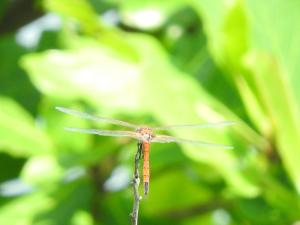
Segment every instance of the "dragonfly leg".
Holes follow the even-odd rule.
[[[137,146],[138,148],[138,149],[135,155],[135,179],[139,179],[139,173],[138,175],[139,167],[139,162],[142,158],[143,154],[142,147],[142,143],[138,142]]]
[[[139,160],[143,158],[143,154],[142,143],[138,142],[137,146],[138,144],[138,148],[137,155],[135,156],[139,157],[137,159]]]

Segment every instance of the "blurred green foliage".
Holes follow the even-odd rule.
[[[186,130],[171,131],[171,135],[231,145],[236,148],[232,151],[222,151],[213,148],[171,144],[153,144],[150,157],[151,163],[150,196],[141,202],[140,224],[182,225],[199,224],[225,225],[244,224],[300,224],[300,66],[299,60],[300,20],[300,2],[296,0],[274,0],[270,1],[248,0],[220,1],[197,0],[155,1],[41,0],[29,2],[34,10],[41,10],[44,16],[30,20],[32,12],[16,2],[3,1],[0,5],[0,108],[0,224],[76,225],[107,224],[122,225],[129,224],[133,198],[130,183],[133,172],[133,160],[136,149],[136,142],[123,138],[101,137],[64,131],[65,126],[87,128],[118,129],[114,126],[93,123],[58,112],[53,108],[58,105],[131,122],[150,125],[213,122],[226,120],[238,122],[236,126],[224,129]],[[20,17],[23,23],[12,32],[11,27]],[[17,16],[21,10],[27,17]]]

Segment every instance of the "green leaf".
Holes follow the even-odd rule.
[[[247,63],[249,70],[251,70],[255,80],[263,102],[267,109],[274,125],[274,133],[276,140],[276,144],[278,144],[278,151],[281,156],[285,166],[299,193],[300,191],[300,167],[299,169],[300,161],[300,153],[298,150],[300,147],[300,125],[299,114],[295,103],[295,99],[291,92],[289,85],[285,79],[284,73],[272,56],[256,52],[254,52],[248,55]],[[280,94],[278,94],[278,90],[282,90]]]
[[[44,210],[48,210],[52,205],[53,207],[53,202],[49,197],[44,194],[46,193],[34,193],[27,195],[23,196],[13,199],[6,204],[1,207],[0,210],[1,217],[0,218],[0,224],[18,224],[29,225],[34,224],[34,219],[36,215],[44,211]]]
[[[276,0],[270,10],[270,5],[260,1],[250,1],[242,2],[238,1],[231,4],[228,2],[215,1],[207,8],[204,2],[195,2],[195,6],[200,12],[207,24],[206,30],[210,38],[210,46],[215,59],[225,70],[230,72],[232,82],[236,82],[247,109],[250,118],[266,139],[274,134],[279,153],[282,157],[286,169],[298,190],[300,190],[299,180],[299,167],[300,159],[298,151],[299,145],[298,138],[300,134],[299,125],[300,125],[299,114],[298,88],[294,85],[299,83],[298,69],[299,65],[294,60],[297,56],[298,52],[293,50],[297,48],[296,40],[299,35],[299,24],[296,22],[299,15],[296,7],[300,5],[295,1],[288,1]],[[292,35],[289,31],[290,27],[294,27]],[[280,20],[280,18],[294,18],[287,20]],[[267,151],[267,144],[263,150]],[[282,94],[277,94],[279,90]]]
[[[31,112],[36,112],[36,109],[40,96],[38,92],[30,82],[30,81],[24,70],[23,71],[19,65],[19,60],[27,51],[18,44],[15,39],[15,35],[7,35],[0,37],[0,52],[2,53],[0,56],[0,80],[1,78],[0,87],[0,95],[4,95],[12,98],[21,104],[25,108]]]
[[[21,175],[22,179],[28,183],[32,184],[35,187],[40,187],[44,188],[49,189],[50,186],[54,184],[55,185],[61,180],[65,172],[63,167],[58,164],[58,163],[57,159],[50,155],[42,155],[44,156],[39,156],[31,157],[25,164],[22,171]],[[47,176],[44,175],[47,174]]]
[[[247,11],[249,17],[251,44],[252,49],[259,49],[274,56],[284,74],[282,75],[282,79],[286,81],[290,88],[289,90],[294,97],[298,112],[300,109],[300,91],[298,85],[300,81],[299,74],[300,70],[300,66],[297,59],[300,57],[300,53],[297,49],[300,36],[300,24],[297,22],[300,20],[300,16],[299,12],[300,2],[296,0],[291,0],[287,1],[281,0],[273,0],[272,7],[264,1],[254,0],[246,1]]]
[[[264,2],[258,1],[246,1],[249,9],[249,20],[251,32],[251,46],[255,51],[250,52],[248,60],[252,71],[262,99],[268,111],[274,125],[274,133],[278,147],[278,151],[281,156],[287,171],[299,193],[300,191],[300,176],[299,172],[300,154],[298,151],[300,144],[299,138],[300,134],[300,122],[299,118],[300,112],[300,93],[298,85],[300,81],[299,77],[300,67],[297,60],[300,56],[297,50],[298,46],[298,40],[300,37],[300,27],[297,21],[300,19],[299,12],[300,2],[292,0],[291,1],[275,0],[270,11],[269,5]],[[283,21],[279,18],[285,18]]]
[[[40,213],[34,218],[34,223],[39,224],[54,224],[59,225],[70,224],[74,217],[78,216],[76,212],[89,209],[92,195],[92,190],[90,184],[85,180],[79,180],[70,182],[60,186],[56,190],[51,193],[51,200],[52,204],[50,208],[46,211]]]
[[[54,50],[39,54],[31,54],[23,58],[22,63],[23,67],[26,68],[32,81],[40,91],[46,95],[57,98],[61,98],[67,100],[74,100],[77,98],[83,98],[95,105],[102,106],[102,100],[109,98],[109,102],[106,101],[106,107],[128,107],[136,108],[138,105],[138,97],[133,93],[138,92],[139,84],[139,72],[134,64],[129,63],[122,61],[114,56],[110,55],[104,53],[101,48],[92,48],[86,47],[81,49],[72,51],[62,51]]]
[[[26,157],[34,155],[42,154],[51,151],[53,148],[52,143],[47,134],[37,127],[32,117],[20,106],[16,102],[9,98],[0,97],[0,104],[1,108],[0,115],[0,135],[1,137],[0,142],[0,146],[1,150],[15,156],[22,156]]]

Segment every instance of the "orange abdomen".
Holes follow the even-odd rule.
[[[149,163],[149,157],[150,143],[144,142],[143,145],[143,176],[144,190],[144,194],[147,195],[149,191],[149,180],[150,176]]]

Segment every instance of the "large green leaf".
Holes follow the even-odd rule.
[[[18,224],[29,225],[34,224],[34,219],[36,216],[38,214],[53,207],[54,202],[44,193],[33,193],[25,196],[21,196],[18,198],[13,199],[6,204],[0,208],[1,217],[0,218],[0,224]]]
[[[92,194],[92,190],[90,184],[87,180],[78,180],[66,183],[56,188],[53,192],[48,195],[52,196],[50,198],[51,204],[47,211],[41,212],[34,218],[34,223],[39,224],[56,224],[58,225],[71,224],[71,221],[76,222],[76,218],[72,218],[76,216],[76,212],[85,210],[89,209],[89,205],[91,200]],[[85,223],[90,222],[91,218],[84,218]]]
[[[252,70],[261,98],[269,113],[271,119],[274,125],[274,133],[278,146],[278,150],[284,162],[284,165],[299,192],[300,190],[300,170],[299,166],[300,160],[300,139],[299,141],[300,133],[300,123],[294,97],[291,92],[287,80],[284,79],[284,75],[275,60],[270,56],[255,52],[249,55],[248,62],[249,70]],[[278,90],[281,90],[281,94],[278,95]]]
[[[36,108],[39,100],[39,94],[32,84],[31,84],[29,79],[19,65],[19,60],[27,51],[19,45],[16,42],[14,35],[7,35],[0,38],[0,53],[1,51],[0,60],[0,95],[4,95],[10,97],[14,99],[18,102],[26,109],[31,112],[36,112]]]
[[[53,150],[53,146],[51,141],[45,132],[38,128],[37,125],[31,116],[20,106],[16,102],[9,98],[1,97],[0,100],[1,111],[0,112],[0,146],[1,150],[6,152],[12,155],[19,156],[23,156],[27,157],[32,155],[41,154]]]
[[[272,10],[269,9],[269,5],[261,1],[246,1],[249,8],[249,20],[251,35],[251,47],[257,51],[250,53],[249,60],[248,69],[252,70],[254,79],[258,90],[264,105],[266,107],[274,125],[274,133],[278,146],[278,151],[282,158],[285,167],[300,194],[300,138],[300,100],[300,96],[299,87],[300,81],[299,77],[300,67],[296,59],[300,57],[298,49],[298,40],[300,36],[300,27],[298,22],[300,18],[299,13],[300,2],[292,0],[291,1],[275,0],[272,5]],[[284,21],[279,18],[286,18]],[[267,54],[260,53],[265,51]]]
[[[239,88],[250,118],[266,139],[273,135],[278,146],[279,153],[282,157],[285,166],[292,180],[299,191],[300,187],[299,167],[300,159],[298,150],[300,146],[299,138],[300,132],[299,128],[300,124],[299,115],[299,101],[297,101],[298,91],[295,87],[299,82],[297,72],[298,64],[294,61],[297,45],[295,41],[299,35],[299,26],[295,17],[299,16],[296,1],[289,1],[288,5],[285,1],[278,0],[273,2],[271,9],[269,4],[261,1],[246,1],[247,5],[240,1],[233,2],[230,4],[225,1],[215,1],[208,6],[203,2],[195,2],[195,6],[199,11],[206,23],[206,30],[209,37],[212,54],[217,62],[226,70],[230,72],[231,79]],[[277,22],[272,19],[284,18],[294,18],[290,20],[281,20]],[[292,36],[288,30],[290,27],[294,27]],[[262,54],[261,52],[269,53],[269,56]],[[282,94],[277,94],[279,90]]]
[[[299,12],[300,2],[296,0],[291,0],[287,1],[281,0],[276,0],[272,1],[272,7],[264,1],[254,0],[245,1],[247,8],[247,15],[249,15],[249,19],[250,31],[249,35],[251,38],[251,47],[254,49],[260,49],[273,55],[283,73],[280,75],[285,82],[287,82],[289,86],[288,90],[293,95],[295,100],[293,104],[297,105],[299,112],[300,108],[300,91],[298,86],[300,82],[299,74],[300,70],[300,66],[297,59],[300,57],[300,53],[297,48],[298,46],[298,41],[300,37],[300,25],[298,22],[300,18]]]
[[[39,54],[28,55],[22,59],[22,64],[28,71],[33,82],[40,91],[46,95],[57,98],[61,98],[67,100],[74,100],[80,98],[88,100],[92,104],[97,105],[100,107],[134,108],[138,107],[138,101],[139,97],[135,93],[139,92],[140,86],[139,72],[135,65],[131,63],[122,61],[115,56],[104,53],[102,47],[89,46],[76,50],[62,51],[54,50]]]

